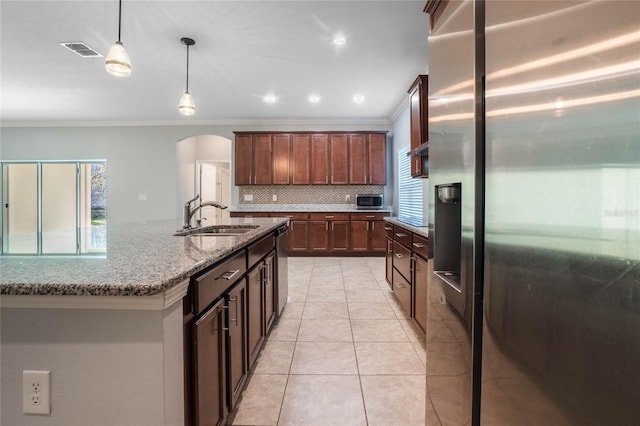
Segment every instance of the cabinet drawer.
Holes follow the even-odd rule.
[[[405,279],[410,280],[411,276],[411,253],[409,249],[403,246],[394,240],[393,267],[403,275]]]
[[[271,234],[252,244],[248,249],[248,265],[249,269],[270,252],[272,251],[275,246],[275,238],[273,234]]]
[[[310,214],[306,213],[288,213],[282,212],[284,213],[276,212],[278,213],[273,212],[275,213],[271,213],[271,217],[283,217],[288,218],[291,220],[308,220]]]
[[[412,245],[412,250],[419,255],[425,259],[429,259],[429,240],[417,234],[413,234]]]
[[[387,237],[391,239],[394,239],[394,225],[388,222],[384,222],[384,227]]]
[[[405,229],[398,226],[394,226],[394,235],[393,237],[396,242],[398,242],[406,247],[411,247],[412,235],[413,234],[409,231]]]
[[[310,213],[310,219],[316,221],[324,220],[329,221],[349,221],[349,213]]]
[[[372,213],[351,213],[351,220],[361,221],[382,220],[386,217],[389,216],[389,213],[376,213],[370,212]]]
[[[393,277],[392,290],[394,294],[405,310],[408,315],[411,315],[411,286],[409,282],[400,274],[395,267],[393,270]]]
[[[195,284],[193,285],[194,291],[194,314],[197,315],[212,302],[219,297],[246,272],[246,251],[242,250],[228,259],[217,265],[200,275],[192,279]]]

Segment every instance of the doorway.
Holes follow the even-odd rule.
[[[230,162],[218,162],[196,161],[196,193],[200,195],[200,202],[213,201],[229,206],[230,202]],[[218,221],[222,219],[228,219],[230,216],[228,209],[224,210],[209,206],[205,206],[199,212],[201,220]]]

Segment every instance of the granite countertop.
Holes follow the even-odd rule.
[[[251,223],[260,226],[256,229],[240,235],[226,236],[197,236],[185,237],[172,235],[177,231],[176,221],[161,221],[137,224],[109,225],[107,232],[107,254],[99,256],[0,256],[0,295],[84,295],[107,296],[149,296],[164,292],[205,268],[289,221],[282,218],[231,218],[218,223],[208,223],[208,225],[245,225]]]
[[[372,210],[368,210],[356,209],[355,204],[241,204],[229,208],[230,212],[354,212],[390,212],[391,208],[387,208]]]
[[[388,222],[402,227],[410,231],[420,235],[426,238],[429,238],[429,230],[428,226],[416,226],[403,221],[396,217],[387,217],[383,219]]]

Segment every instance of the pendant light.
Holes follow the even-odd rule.
[[[189,47],[195,44],[194,40],[190,38],[181,38],[181,43],[187,46],[187,56],[186,79],[186,89],[185,93],[181,97],[178,109],[181,115],[191,116],[195,114],[195,105],[192,97],[189,91]]]
[[[118,34],[118,39],[110,49],[105,59],[105,67],[107,72],[112,75],[119,77],[127,77],[131,74],[132,69],[129,57],[123,45],[120,40],[121,36],[121,6],[122,0],[119,0]]]

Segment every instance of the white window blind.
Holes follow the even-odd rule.
[[[411,158],[406,155],[409,151],[409,146],[398,150],[398,165],[399,199],[399,207],[398,216],[404,218],[413,219],[421,221],[423,214],[423,184],[421,179],[411,177]]]

